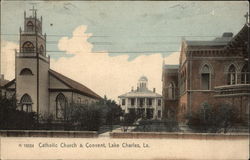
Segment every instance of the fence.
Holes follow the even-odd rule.
[[[98,136],[97,132],[91,131],[55,131],[37,130],[0,130],[0,137],[51,137],[68,138],[93,138],[98,137]]]

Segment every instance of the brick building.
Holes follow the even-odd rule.
[[[223,33],[223,35],[211,41],[194,41],[182,40],[179,65],[170,65],[164,64],[162,77],[163,85],[163,95],[164,109],[163,113],[165,118],[174,118],[181,122],[186,123],[186,116],[199,111],[206,104],[212,105],[227,104],[236,107],[239,112],[239,116],[246,118],[249,116],[250,99],[249,62],[249,51],[248,47],[249,27],[249,21],[248,21],[237,34],[233,36],[233,33]]]

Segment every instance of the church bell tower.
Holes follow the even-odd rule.
[[[26,16],[26,12],[24,12],[24,26],[23,31],[20,27],[20,35],[19,52],[16,51],[15,78],[16,76],[16,94],[18,109],[28,112],[35,112],[41,115],[48,113],[49,105],[49,95],[48,91],[49,79],[49,74],[50,58],[46,54],[46,34],[42,34],[42,17],[37,19],[37,13],[33,6],[33,9],[31,9],[32,13],[30,16]]]

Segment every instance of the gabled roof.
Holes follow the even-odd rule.
[[[201,46],[199,47],[204,46],[214,46],[218,47],[219,46],[223,46],[227,45],[230,40],[232,40],[232,38],[233,34],[231,33],[225,32],[227,33],[222,33],[224,34],[220,37],[218,37],[210,41],[199,41],[187,40],[185,41],[188,46]]]
[[[81,93],[84,95],[87,95],[97,99],[103,99],[100,96],[85,86],[65,76],[55,71],[50,69],[49,71],[50,75],[54,76],[56,78],[72,89]]]
[[[4,79],[0,79],[0,87],[2,87],[6,85],[9,81]]]
[[[0,86],[1,87],[7,89],[15,89],[15,87],[14,88],[10,88],[12,84],[13,85],[14,84],[15,85],[16,79],[12,79],[14,80],[9,81],[5,84],[2,86]]]
[[[249,24],[245,24],[241,30],[230,40],[226,47],[227,49],[232,48],[237,46],[240,47],[246,47],[247,49],[248,40],[249,36],[248,38],[249,26],[250,28]]]

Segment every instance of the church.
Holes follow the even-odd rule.
[[[234,107],[237,109],[239,117],[247,121],[249,116],[250,100],[250,96],[249,57],[249,27],[250,29],[249,17],[247,17],[246,23],[237,34],[234,35],[230,32],[223,33],[222,36],[216,38],[210,41],[204,41],[182,40],[181,49],[179,61],[179,65],[172,65],[164,64],[163,67],[162,79],[164,107],[163,112],[164,117],[168,119],[173,118],[181,123],[185,123],[187,115],[191,115],[200,111],[205,110],[205,105],[216,106],[219,104],[226,104]]]
[[[2,95],[16,98],[17,102],[17,108],[26,112],[36,112],[40,116],[44,118],[52,116],[55,121],[63,121],[67,113],[67,108],[74,104],[88,104],[96,102],[102,99],[100,96],[90,89],[83,85],[51,69],[50,68],[50,57],[46,53],[46,34],[42,34],[42,17],[38,18],[35,10],[33,8],[33,15],[26,17],[26,12],[24,12],[24,26],[23,31],[20,27],[20,34],[19,51],[15,51],[15,78],[11,81],[3,83],[1,89]]]

